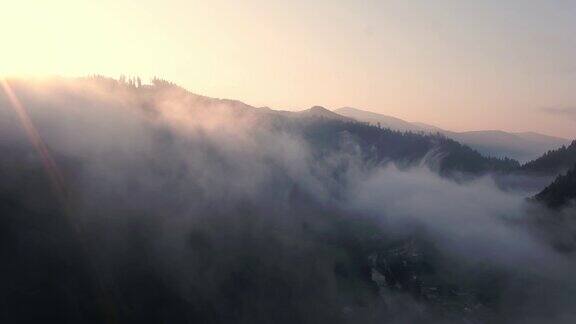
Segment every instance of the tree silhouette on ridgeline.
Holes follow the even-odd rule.
[[[571,168],[576,162],[576,140],[569,145],[560,147],[559,149],[549,151],[540,157],[521,166],[521,170],[528,173],[547,175],[557,175]]]
[[[172,82],[154,76],[144,95],[141,91],[134,93],[141,98],[145,109],[153,109],[150,98],[167,90],[176,91],[183,105],[198,105],[198,107],[190,107],[190,111],[197,109],[226,109],[238,116],[252,114],[259,123],[258,127],[288,132],[304,138],[313,150],[319,154],[338,152],[341,148],[343,136],[347,136],[359,147],[361,157],[366,161],[373,163],[393,162],[407,167],[425,163],[443,175],[462,173],[473,175],[481,175],[490,172],[510,172],[520,168],[519,162],[509,158],[488,157],[469,147],[438,133],[434,134],[419,132],[404,132],[356,121],[330,117],[326,115],[312,114],[303,115],[298,113],[257,108],[235,100],[212,98],[195,94]],[[124,76],[117,80],[96,76],[92,79],[97,82],[116,83],[129,89],[138,89],[142,86],[138,78],[128,78]]]
[[[560,175],[548,186],[535,196],[536,200],[542,202],[550,208],[558,208],[563,207],[571,203],[573,203],[576,198],[576,163],[568,171],[566,174]]]

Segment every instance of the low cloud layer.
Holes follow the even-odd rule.
[[[21,247],[22,255],[44,252],[38,265],[22,266],[4,274],[2,282],[19,281],[24,288],[10,288],[13,296],[42,282],[56,280],[57,274],[43,280],[29,274],[52,259],[54,251],[38,247],[35,240],[59,243],[66,236],[80,252],[61,248],[57,258],[68,260],[82,254],[81,265],[72,264],[67,292],[49,292],[53,309],[77,320],[92,316],[103,320],[118,319],[122,321],[237,322],[403,322],[407,320],[449,322],[478,321],[525,323],[529,321],[573,322],[575,282],[569,274],[575,269],[572,257],[555,251],[546,240],[527,229],[532,212],[522,195],[500,191],[489,177],[459,184],[441,177],[424,166],[399,170],[392,164],[367,165],[352,137],[339,133],[340,149],[324,153],[288,127],[277,127],[278,119],[260,111],[248,111],[234,103],[192,95],[174,87],[151,87],[133,88],[88,80],[53,80],[34,83],[15,82],[11,85],[28,111],[66,179],[67,204],[61,207],[46,194],[49,186],[27,175],[42,176],[41,168],[7,100],[0,95],[0,134],[3,153],[0,194],[9,202],[3,208],[15,213],[37,215],[41,219],[62,216],[77,232],[40,224],[36,237],[27,235],[33,216],[9,223],[16,239],[7,243]],[[419,276],[416,281],[398,279],[403,284],[391,285],[390,276],[399,275],[392,265],[397,245],[410,252],[419,269],[405,268]],[[11,309],[9,319],[25,318],[26,313]],[[22,261],[8,249],[1,256],[13,261]],[[433,295],[421,293],[424,288],[450,291]],[[21,297],[31,310],[39,307],[36,301]],[[461,307],[444,305],[456,299]],[[415,281],[421,288],[405,288]],[[477,292],[484,285],[488,291]]]

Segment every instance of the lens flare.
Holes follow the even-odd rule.
[[[5,93],[12,107],[16,113],[22,126],[26,133],[28,138],[40,157],[44,167],[58,195],[63,200],[65,196],[65,190],[64,179],[55,161],[51,155],[47,146],[41,137],[38,131],[35,127],[26,109],[19,99],[6,79],[1,79],[0,82]]]
[[[12,107],[16,113],[22,126],[26,133],[28,138],[39,155],[45,170],[63,206],[63,210],[69,221],[72,213],[66,198],[66,189],[64,179],[61,171],[52,156],[46,144],[43,140],[33,123],[24,105],[21,103],[16,94],[6,79],[0,79],[3,89]],[[104,316],[106,323],[117,323],[115,306],[111,301],[110,295],[103,284],[98,265],[89,260],[89,267],[94,270],[92,271],[95,281],[97,292],[98,303]],[[82,249],[87,249],[82,234],[82,228],[77,222],[71,222],[72,227],[77,237],[78,243]]]

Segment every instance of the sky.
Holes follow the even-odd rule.
[[[570,0],[443,0],[315,1],[243,0],[180,1],[76,0],[0,0],[0,76],[81,76],[96,74],[109,76],[136,75],[146,79],[156,76],[175,82],[193,92],[213,97],[237,99],[252,105],[299,111],[317,104],[332,109],[349,106],[390,115],[410,121],[422,122],[456,131],[490,129],[513,131],[532,131],[576,139],[576,1]]]

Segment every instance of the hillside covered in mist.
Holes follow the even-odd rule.
[[[136,79],[124,80],[93,77],[80,79],[14,80],[4,82],[0,98],[0,254],[3,262],[0,279],[0,322],[32,321],[148,323],[568,323],[576,321],[575,238],[574,208],[568,204],[552,210],[528,196],[522,186],[534,177],[513,159],[488,157],[446,136],[395,131],[331,115],[319,106],[304,112],[289,112],[253,107],[242,102],[199,96],[159,78],[146,85]]]

